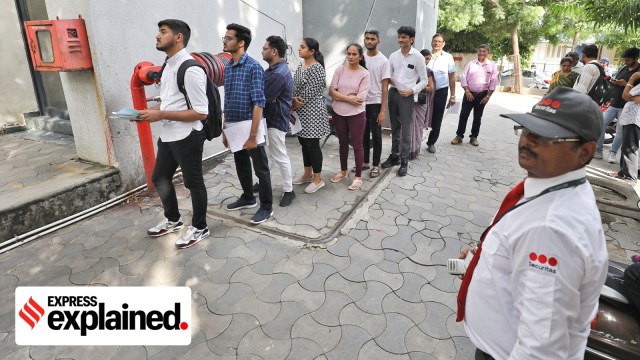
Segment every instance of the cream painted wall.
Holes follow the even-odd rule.
[[[0,23],[0,33],[4,35],[0,44],[0,84],[2,84],[2,93],[0,97],[0,130],[7,124],[14,123],[24,125],[24,118],[23,113],[37,111],[38,108],[30,74],[20,26],[14,0],[0,0]]]

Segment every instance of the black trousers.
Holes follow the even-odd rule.
[[[314,173],[321,173],[323,161],[323,155],[320,146],[320,138],[304,138],[299,136],[298,139],[302,147],[303,163],[305,167],[312,167]]]
[[[436,90],[434,94],[433,110],[432,123],[432,128],[429,134],[427,141],[427,145],[434,145],[437,141],[439,137],[442,122],[444,114],[448,101],[448,87]]]
[[[409,159],[411,152],[413,113],[414,102],[412,96],[405,97],[399,94],[396,87],[389,89],[388,100],[389,115],[392,129],[392,145],[391,152],[395,157],[400,158],[403,162]]]
[[[180,217],[177,198],[172,179],[177,167],[180,166],[183,174],[185,187],[189,190],[193,208],[192,226],[202,230],[207,227],[206,219],[207,193],[203,178],[202,163],[203,146],[205,139],[204,131],[194,131],[184,139],[172,142],[163,142],[159,139],[157,143],[158,151],[152,179],[163,205],[165,217],[171,221],[177,221]]]
[[[625,290],[630,302],[635,305],[640,312],[640,263],[636,263],[631,265],[625,270],[624,277],[624,286]]]
[[[255,198],[253,194],[252,161],[255,174],[259,181],[259,190],[260,208],[271,211],[273,200],[272,195],[271,180],[266,151],[264,146],[259,146],[255,149],[244,149],[234,153],[234,158],[238,177],[243,191],[242,198],[246,200],[251,200]]]
[[[381,109],[381,104],[368,104],[366,107],[366,122],[363,141],[364,153],[364,163],[369,163],[371,145],[373,145],[373,151],[372,166],[379,166],[381,157],[382,147],[382,127],[378,124],[377,119]]]
[[[473,120],[470,137],[474,138],[478,137],[481,124],[481,120],[483,113],[486,104],[481,104],[481,102],[488,92],[484,91],[485,92],[473,93],[472,94],[474,98],[471,102],[467,100],[466,95],[463,95],[463,98],[457,131],[455,134],[463,139],[468,119],[472,110],[473,110]]]

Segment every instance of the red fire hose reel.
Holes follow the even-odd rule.
[[[144,61],[136,64],[130,83],[133,105],[136,110],[143,110],[147,109],[147,100],[144,86],[150,85],[160,82],[160,75],[161,66],[157,66],[150,62]],[[195,52],[190,55],[204,66],[207,75],[215,85],[220,86],[224,85],[224,66],[231,60],[231,55],[227,53],[220,53],[215,55],[205,52],[199,53]],[[153,188],[151,177],[155,163],[155,151],[153,145],[153,141],[150,124],[145,121],[136,121],[147,184],[149,189]]]

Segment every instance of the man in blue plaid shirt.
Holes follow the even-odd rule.
[[[252,124],[250,133],[243,149],[234,153],[234,158],[239,181],[244,192],[239,199],[227,206],[227,210],[237,210],[256,207],[257,203],[253,194],[252,163],[259,182],[259,188],[260,208],[251,219],[251,223],[258,224],[264,222],[273,215],[272,206],[272,193],[270,175],[264,143],[258,146],[256,138],[266,100],[264,93],[264,72],[260,64],[245,53],[251,43],[251,31],[242,25],[234,24],[229,24],[223,40],[223,49],[232,55],[232,60],[225,66],[224,87],[225,99],[224,106],[225,122],[228,123],[251,120]],[[224,145],[228,146],[226,138],[222,137]]]

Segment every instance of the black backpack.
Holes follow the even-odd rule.
[[[206,70],[196,59],[190,59],[183,62],[180,66],[177,73],[177,84],[180,92],[184,95],[189,110],[192,108],[188,95],[184,86],[184,79],[187,68],[194,66],[200,67],[205,73],[207,81],[206,88],[206,93],[208,100],[208,114],[206,119],[201,120],[203,124],[206,138],[208,140],[218,137],[222,134],[222,116],[223,112],[221,108],[221,104],[219,92],[217,86],[213,84],[212,80],[208,75]],[[160,71],[160,78],[166,65],[166,59]]]
[[[613,87],[610,82],[605,79],[605,73],[603,68],[598,64],[592,63],[597,66],[600,73],[600,75],[591,89],[587,95],[589,96],[600,106],[611,100],[613,96]]]

